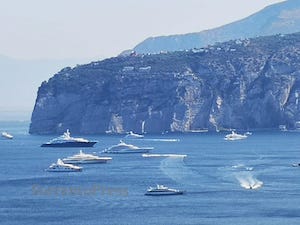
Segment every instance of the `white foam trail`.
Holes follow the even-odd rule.
[[[262,187],[263,183],[264,182],[260,181],[253,176],[253,174],[249,173],[241,173],[236,175],[236,178],[239,182],[241,187],[242,187],[246,189],[257,189],[261,187]]]
[[[187,155],[173,154],[142,154],[142,157],[148,158],[153,157],[168,157],[179,158],[183,158],[187,157]]]
[[[178,142],[181,140],[179,139],[142,139],[140,140],[149,141],[153,141],[168,142]]]
[[[242,168],[246,166],[243,164],[236,164],[238,165],[233,165],[232,168],[237,169],[238,168]]]
[[[193,186],[199,188],[199,180],[203,180],[205,179],[205,175],[197,173],[187,166],[185,165],[184,158],[182,157],[167,157],[161,161],[160,166],[160,170],[167,176],[178,183],[184,184],[186,186]]]
[[[253,171],[253,167],[248,167],[243,164],[236,164],[238,165],[233,165],[232,168],[235,169],[240,170]]]

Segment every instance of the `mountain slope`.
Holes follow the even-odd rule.
[[[67,129],[74,133],[102,133],[106,132],[121,133],[129,131],[153,133],[162,132],[187,132],[204,128],[208,128],[212,130],[235,128],[242,129],[265,128],[276,128],[281,124],[285,124],[289,127],[293,127],[300,118],[300,33],[287,35],[280,35],[222,43],[203,49],[162,54],[118,57],[71,68],[65,68],[59,72],[47,82],[43,82],[39,90],[31,120],[30,133],[39,134],[60,133]]]
[[[134,49],[137,53],[158,53],[162,51],[173,51],[203,47],[218,42],[222,42],[236,39],[240,39],[277,34],[285,34],[299,32],[300,30],[300,0],[289,0],[287,1],[269,6],[262,10],[246,18],[236,22],[217,28],[196,33],[192,33],[180,35],[174,35],[149,38],[137,45]]]

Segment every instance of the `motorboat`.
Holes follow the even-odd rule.
[[[82,167],[80,167],[75,165],[64,163],[60,158],[59,160],[58,158],[57,163],[55,163],[51,164],[46,171],[51,172],[78,172],[82,171]]]
[[[81,149],[79,153],[69,157],[65,158],[62,160],[64,163],[85,164],[105,163],[113,158],[109,157],[100,157],[96,155],[90,154],[85,154]]]
[[[231,141],[235,140],[239,140],[246,139],[248,137],[245,133],[244,135],[242,134],[238,134],[235,132],[233,130],[231,134],[227,134],[224,139],[227,140]]]
[[[245,184],[241,185],[243,188],[251,190],[254,189],[258,189],[262,187],[263,183],[264,182],[256,182],[258,183],[250,184]]]
[[[130,138],[137,139],[144,138],[144,135],[137,134],[132,131],[131,131],[124,137],[126,138]]]
[[[279,130],[282,131],[288,131],[286,125],[279,125]]]
[[[300,163],[295,163],[291,165],[294,167],[300,167]]]
[[[169,188],[163,185],[158,185],[155,187],[150,187],[148,188],[146,193],[144,194],[147,195],[157,196],[160,195],[181,195],[185,192],[183,191]]]
[[[116,145],[114,145],[110,147],[109,148],[104,150],[104,153],[116,153],[120,154],[125,153],[148,153],[149,151],[155,149],[152,147],[140,147],[130,144],[125,143],[124,141],[120,140],[120,143]]]
[[[92,147],[98,142],[94,141],[90,141],[86,139],[82,138],[77,138],[71,137],[69,130],[67,130],[64,134],[57,138],[55,138],[46,143],[42,144],[41,147]]]
[[[6,132],[2,132],[1,135],[3,138],[9,139],[13,139],[13,136],[10,134]]]

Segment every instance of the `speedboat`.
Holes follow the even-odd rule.
[[[131,131],[124,137],[127,138],[132,138],[137,139],[144,138],[144,135],[137,134]]]
[[[155,187],[150,187],[148,188],[146,193],[144,194],[147,195],[154,195],[152,196],[157,195],[155,196],[160,195],[180,195],[184,193],[184,191],[169,188],[163,185],[158,185]]]
[[[47,170],[46,168],[46,171],[51,172],[78,172],[82,171],[82,167],[80,167],[75,165],[64,163],[60,158],[59,160],[58,158],[57,163],[55,163],[51,164]]]
[[[286,125],[279,125],[279,130],[282,131],[288,131]]]
[[[246,189],[252,190],[253,189],[258,189],[262,187],[263,183],[263,182],[260,181],[256,183],[245,184],[241,184],[242,187]]]
[[[116,153],[120,154],[125,153],[148,153],[149,151],[155,149],[152,147],[138,147],[134,145],[125,143],[124,141],[120,140],[120,143],[116,145],[114,145],[109,148],[104,150],[104,153]]]
[[[6,132],[2,132],[1,135],[3,138],[9,139],[13,139],[13,136],[10,134]]]
[[[227,134],[224,139],[227,140],[233,141],[234,140],[241,140],[247,138],[248,136],[244,134],[245,135],[235,133],[233,130],[231,134]]]
[[[294,167],[300,167],[300,163],[295,163],[291,165]]]
[[[98,142],[94,141],[90,141],[86,139],[82,138],[75,138],[70,136],[70,133],[68,129],[64,134],[57,138],[53,139],[50,141],[41,145],[41,147],[92,147]]]
[[[83,164],[104,163],[105,163],[113,158],[109,157],[100,157],[96,155],[90,154],[85,154],[81,149],[79,153],[69,157],[63,159],[62,161],[65,163]]]

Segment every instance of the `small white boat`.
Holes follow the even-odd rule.
[[[137,134],[131,131],[124,137],[127,138],[132,138],[137,139],[144,138],[144,135]]]
[[[257,182],[257,183],[245,185],[241,185],[243,188],[251,190],[254,189],[258,189],[262,187],[263,183],[264,182]]]
[[[300,163],[295,163],[291,165],[294,167],[300,167]]]
[[[253,189],[257,189],[261,187],[260,185],[256,185],[252,186],[253,185],[250,185],[243,188],[251,190]]]
[[[282,131],[288,131],[286,125],[279,125],[279,130]]]
[[[51,172],[78,172],[82,171],[82,167],[76,166],[77,165],[68,164],[64,163],[60,158],[59,160],[58,158],[57,163],[55,163],[51,164],[46,171]]]
[[[248,136],[244,134],[245,135],[235,133],[233,130],[231,134],[227,134],[224,139],[227,140],[231,141],[235,140],[239,140],[246,139]]]
[[[128,153],[145,153],[150,152],[148,151],[155,149],[152,147],[140,147],[130,144],[125,143],[124,141],[120,140],[120,143],[116,145],[114,145],[109,148],[104,150],[103,152],[106,153],[115,153],[119,154]]]
[[[1,135],[3,138],[9,139],[13,139],[13,136],[10,134],[6,132],[2,132]]]
[[[85,164],[105,163],[113,158],[109,157],[100,157],[96,155],[90,154],[85,154],[81,149],[79,153],[69,157],[65,158],[62,160],[64,163]]]
[[[183,191],[169,188],[163,185],[158,185],[155,187],[150,187],[148,188],[146,193],[144,194],[147,195],[157,196],[166,195],[181,195],[185,192]]]

